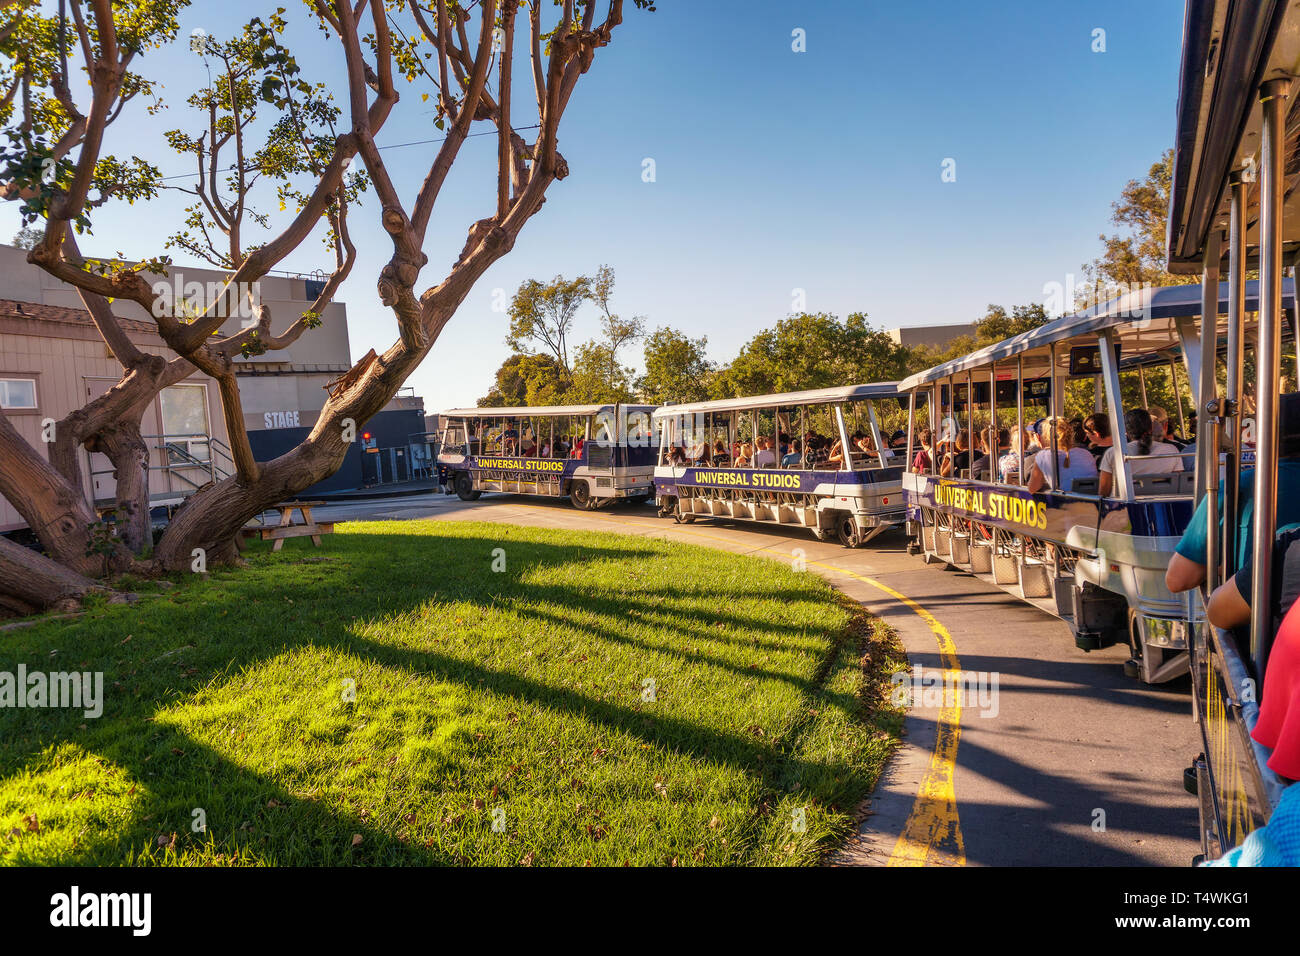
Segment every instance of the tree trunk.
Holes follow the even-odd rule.
[[[93,576],[105,573],[105,559],[93,551],[91,535],[96,516],[84,499],[81,488],[74,486],[21,437],[7,417],[0,412],[0,492],[24,518],[51,558],[79,574]]]
[[[344,439],[346,422],[352,422],[355,430],[388,403],[409,374],[431,348],[436,334],[419,350],[413,352],[398,342],[382,358],[370,352],[335,386],[313,430],[301,444],[280,457],[259,467],[257,480],[248,482],[235,475],[197,490],[173,516],[155,552],[155,560],[165,570],[183,570],[193,565],[195,548],[202,550],[206,565],[229,563],[238,557],[234,542],[244,525],[262,511],[296,495],[336,472],[343,462],[351,443]]]
[[[143,438],[137,419],[122,421],[115,427],[100,433],[93,442],[86,443],[89,450],[103,452],[113,465],[116,482],[115,500],[118,538],[132,554],[141,555],[152,546],[152,524],[150,512],[148,471],[149,449]]]
[[[0,536],[0,607],[13,613],[26,614],[48,609],[71,609],[79,606],[86,593],[106,590],[93,581],[32,550]]]

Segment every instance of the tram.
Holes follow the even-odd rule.
[[[454,493],[467,502],[478,499],[484,491],[551,497],[566,497],[579,510],[593,510],[618,502],[644,504],[652,496],[655,454],[651,439],[651,415],[655,406],[610,404],[606,405],[476,408],[453,409],[442,413],[436,471],[445,494]]]
[[[1194,700],[1203,749],[1185,773],[1185,784],[1198,798],[1203,856],[1267,860],[1267,829],[1297,826],[1295,778],[1300,778],[1300,682],[1296,677],[1297,610],[1285,608],[1279,584],[1294,575],[1289,553],[1275,554],[1274,543],[1279,527],[1296,521],[1296,492],[1288,477],[1298,430],[1285,412],[1296,400],[1294,379],[1284,384],[1284,370],[1294,373],[1295,352],[1283,348],[1296,320],[1295,297],[1284,286],[1284,271],[1300,249],[1300,219],[1293,206],[1300,149],[1293,135],[1300,45],[1300,8],[1280,2],[1234,3],[1229,0],[1189,0],[1186,10],[1168,230],[1168,269],[1201,276],[1203,286],[1216,286],[1226,270],[1228,303],[1219,302],[1225,361],[1217,369],[1210,350],[1202,351],[1200,472],[1211,477],[1199,514],[1204,513],[1205,560],[1199,581],[1188,575],[1189,601],[1209,604],[1211,621],[1199,619],[1190,634]],[[1252,570],[1240,620],[1216,611],[1227,589],[1241,587],[1234,576],[1248,562]],[[1243,436],[1253,404],[1254,457],[1242,455]],[[1247,271],[1259,275],[1257,302],[1248,300]]]
[[[1191,518],[1199,489],[1195,450],[1136,435],[1128,411],[1145,405],[1147,377],[1162,376],[1177,412],[1167,428],[1185,435],[1191,409],[1199,407],[1202,293],[1197,285],[1138,290],[915,375],[900,383],[909,396],[909,460],[915,464],[903,478],[913,550],[934,561],[958,566],[1068,622],[1082,650],[1129,643],[1129,673],[1151,683],[1170,681],[1189,672],[1189,630],[1203,620],[1203,606],[1171,591],[1164,580],[1174,551]],[[1110,437],[1110,451],[1097,454],[1076,438],[1074,424],[1087,414],[1097,431]],[[1225,307],[1227,288],[1215,285]],[[921,429],[935,436],[927,447]],[[1211,323],[1210,355],[1216,350]]]
[[[903,522],[904,511],[901,492],[903,415],[896,383],[879,383],[664,406],[653,413],[659,453],[653,474],[659,514],[683,522],[714,519],[736,519],[808,529],[817,539],[836,538],[846,547],[858,547]]]

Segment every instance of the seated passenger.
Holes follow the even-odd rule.
[[[1300,529],[1293,528],[1277,535],[1273,549],[1270,619],[1276,634],[1269,656],[1263,684],[1259,715],[1252,737],[1262,745],[1274,749],[1267,765],[1280,775],[1291,780],[1300,779],[1300,612],[1295,608],[1300,594]],[[1234,577],[1218,587],[1211,596],[1207,609],[1209,620],[1221,629],[1248,628],[1251,616],[1252,566],[1248,561]]]
[[[784,468],[793,468],[800,467],[803,459],[803,444],[801,440],[796,438],[792,441],[789,452],[781,459],[781,466]]]
[[[1175,550],[1166,573],[1166,586],[1175,593],[1191,590],[1204,584],[1206,568],[1208,496],[1203,496]],[[1300,523],[1300,448],[1290,447],[1290,442],[1277,462],[1276,524],[1280,529]],[[1238,567],[1244,564],[1253,547],[1253,496],[1254,468],[1241,471],[1239,476]],[[1222,529],[1224,494],[1221,486],[1218,495],[1220,523]]]
[[[735,461],[735,467],[741,467],[748,468],[753,467],[752,463],[754,451],[751,443],[740,443],[739,451]]]
[[[1125,415],[1125,427],[1128,440],[1125,453],[1130,456],[1172,456],[1168,457],[1146,457],[1125,462],[1132,475],[1173,473],[1183,471],[1182,459],[1178,455],[1179,449],[1167,443],[1155,441],[1153,420],[1145,409],[1133,409]],[[1103,497],[1111,496],[1113,489],[1114,456],[1116,449],[1113,445],[1102,457],[1099,467],[1099,494]]]
[[[1173,445],[1181,451],[1186,443],[1176,436],[1167,411],[1162,407],[1155,404],[1147,408],[1153,422],[1153,436],[1155,441]]]
[[[583,456],[585,443],[585,437],[581,435],[576,435],[572,447],[571,458],[580,460]]]
[[[961,472],[970,468],[969,432],[963,429],[957,434],[955,449],[946,455],[940,467],[940,475],[944,477],[961,477]]]
[[[919,433],[920,448],[912,461],[912,472],[918,474],[930,473],[934,459],[933,434],[931,427],[922,427]]]
[[[1003,482],[1009,484],[1022,484],[1029,471],[1032,464],[1032,455],[1023,450],[1026,443],[1023,430],[1018,427],[1011,436],[1008,451],[999,458],[998,463],[999,473]]]
[[[688,464],[684,448],[679,445],[673,445],[669,453],[669,463],[674,466],[683,467]]]
[[[844,460],[841,441],[837,439],[830,448],[824,459],[824,464],[837,469],[842,468]]]
[[[1300,528],[1293,527],[1280,531],[1276,536],[1273,550],[1271,595],[1273,625],[1275,629],[1300,597]],[[1250,602],[1252,594],[1253,570],[1252,555],[1248,553],[1240,568],[1231,579],[1222,584],[1211,594],[1207,607],[1207,616],[1214,625],[1226,631],[1249,625],[1251,614]]]
[[[1076,479],[1096,477],[1098,473],[1096,461],[1085,449],[1074,447],[1074,429],[1072,424],[1062,416],[1049,421],[1049,426],[1054,428],[1056,435],[1055,464],[1053,460],[1053,450],[1049,447],[1037,453],[1032,461],[1029,478],[1026,487],[1031,494],[1042,491],[1071,490]],[[1055,486],[1059,469],[1060,487]]]
[[[1083,429],[1088,442],[1087,447],[1094,457],[1100,470],[1101,461],[1107,451],[1113,444],[1109,417],[1103,414],[1098,413],[1090,415],[1084,420]]]
[[[759,468],[770,467],[775,467],[777,463],[777,455],[772,446],[772,440],[765,436],[758,439],[758,449],[754,455],[753,460],[753,467]]]
[[[719,439],[715,442],[713,450],[713,462],[715,466],[721,466],[729,464],[730,458],[726,450],[726,447],[723,441]]]

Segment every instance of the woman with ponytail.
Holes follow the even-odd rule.
[[[1132,475],[1159,474],[1183,471],[1183,463],[1176,446],[1154,439],[1154,425],[1152,417],[1145,409],[1132,409],[1125,415],[1124,424],[1128,440],[1125,449],[1127,467]],[[1100,465],[1099,493],[1103,496],[1110,496],[1114,488],[1114,457],[1116,449],[1113,445],[1103,456]]]
[[[1074,426],[1062,416],[1044,422],[1043,427],[1045,448],[1034,456],[1026,489],[1032,493],[1041,491],[1072,490],[1074,480],[1097,477],[1096,459],[1085,449],[1075,447]],[[1054,448],[1051,436],[1055,432]]]

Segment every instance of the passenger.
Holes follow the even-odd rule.
[[[1272,563],[1273,580],[1270,589],[1272,605],[1272,625],[1275,630],[1300,596],[1300,528],[1289,528],[1278,533],[1275,539]],[[1242,565],[1232,578],[1219,586],[1211,595],[1207,607],[1207,616],[1215,626],[1228,630],[1244,627],[1250,624],[1253,572],[1252,555],[1248,552]]]
[[[1175,550],[1166,573],[1166,585],[1170,591],[1177,593],[1199,587],[1205,582],[1206,566],[1208,496],[1203,496]],[[1277,469],[1276,521],[1278,529],[1300,525],[1300,447],[1288,440],[1282,450]],[[1252,552],[1253,532],[1253,498],[1254,468],[1242,470],[1239,477],[1238,566],[1242,566]],[[1222,528],[1224,495],[1221,487],[1218,495],[1220,522]]]
[[[1178,455],[1179,449],[1167,443],[1155,441],[1153,435],[1154,426],[1150,415],[1145,409],[1133,409],[1125,415],[1125,429],[1129,440],[1126,447],[1126,454],[1130,456],[1163,456],[1159,457],[1143,457],[1125,462],[1133,475],[1172,473],[1184,471],[1182,460]],[[1113,489],[1114,457],[1116,449],[1112,446],[1103,456],[1100,464],[1099,492],[1102,497],[1111,496]]]
[[[921,474],[929,473],[932,468],[935,454],[933,446],[933,433],[930,427],[922,427],[919,433],[920,448],[914,458],[912,465],[912,473]]]
[[[1108,448],[1112,447],[1113,439],[1108,416],[1101,414],[1091,414],[1084,420],[1083,427],[1087,440],[1087,446],[1099,466]]]
[[[765,436],[758,438],[758,449],[753,458],[753,468],[775,467],[778,461],[777,454],[773,447],[772,439]]]
[[[720,439],[715,442],[713,452],[713,460],[715,466],[723,466],[730,463],[730,457],[726,451],[726,447],[723,441]]]
[[[841,446],[841,441],[837,439],[831,447],[824,460],[825,465],[841,468],[843,464],[844,458]]]
[[[575,435],[571,455],[572,459],[580,459],[583,457],[585,442],[584,436],[580,435]]]
[[[1073,431],[1073,439],[1074,443],[1073,447],[1080,448],[1087,448],[1089,443],[1087,434],[1084,429],[1083,419],[1077,417],[1070,420],[1070,424]]]
[[[969,431],[962,429],[957,435],[955,446],[955,450],[946,455],[940,468],[940,475],[944,477],[961,477],[961,472],[970,468]]]
[[[1175,436],[1167,411],[1162,406],[1152,405],[1147,409],[1153,421],[1153,434],[1155,441],[1174,445],[1178,450],[1182,450],[1187,443]]]
[[[671,465],[679,467],[684,467],[688,464],[684,448],[679,445],[674,445],[671,449],[669,456],[669,461]]]
[[[1096,461],[1085,449],[1074,447],[1074,425],[1063,417],[1048,420],[1048,427],[1054,427],[1056,448],[1054,465],[1051,447],[1038,452],[1034,457],[1026,487],[1029,492],[1071,490],[1075,480],[1096,477],[1098,473]],[[1059,489],[1056,484],[1058,469],[1060,484]]]
[[[1281,776],[1293,780],[1300,779],[1300,612],[1295,608],[1300,594],[1300,529],[1290,529],[1279,534],[1275,540],[1272,560],[1271,621],[1276,634],[1266,669],[1258,719],[1252,738],[1273,751],[1267,765]],[[1211,596],[1207,609],[1209,620],[1220,628],[1229,629],[1247,627],[1251,619],[1252,565],[1247,561],[1232,579],[1219,586]]]
[[[1022,477],[1028,470],[1028,462],[1032,461],[1032,457],[1023,449],[1025,444],[1023,430],[1018,427],[1011,437],[1009,451],[998,459],[998,469],[1003,483],[1019,485],[1023,483]]]
[[[1026,451],[1027,458],[1032,459],[1041,451],[1047,447],[1042,440],[1047,419],[1041,418],[1034,421],[1029,430],[1029,441]],[[1028,473],[1026,469],[1025,476],[1027,481]]]
[[[800,439],[795,438],[791,444],[789,452],[782,458],[781,463],[782,468],[794,468],[802,466],[803,454],[803,444]]]
[[[735,467],[749,468],[753,467],[752,463],[754,451],[752,443],[745,442],[740,444],[738,453],[735,460]]]

